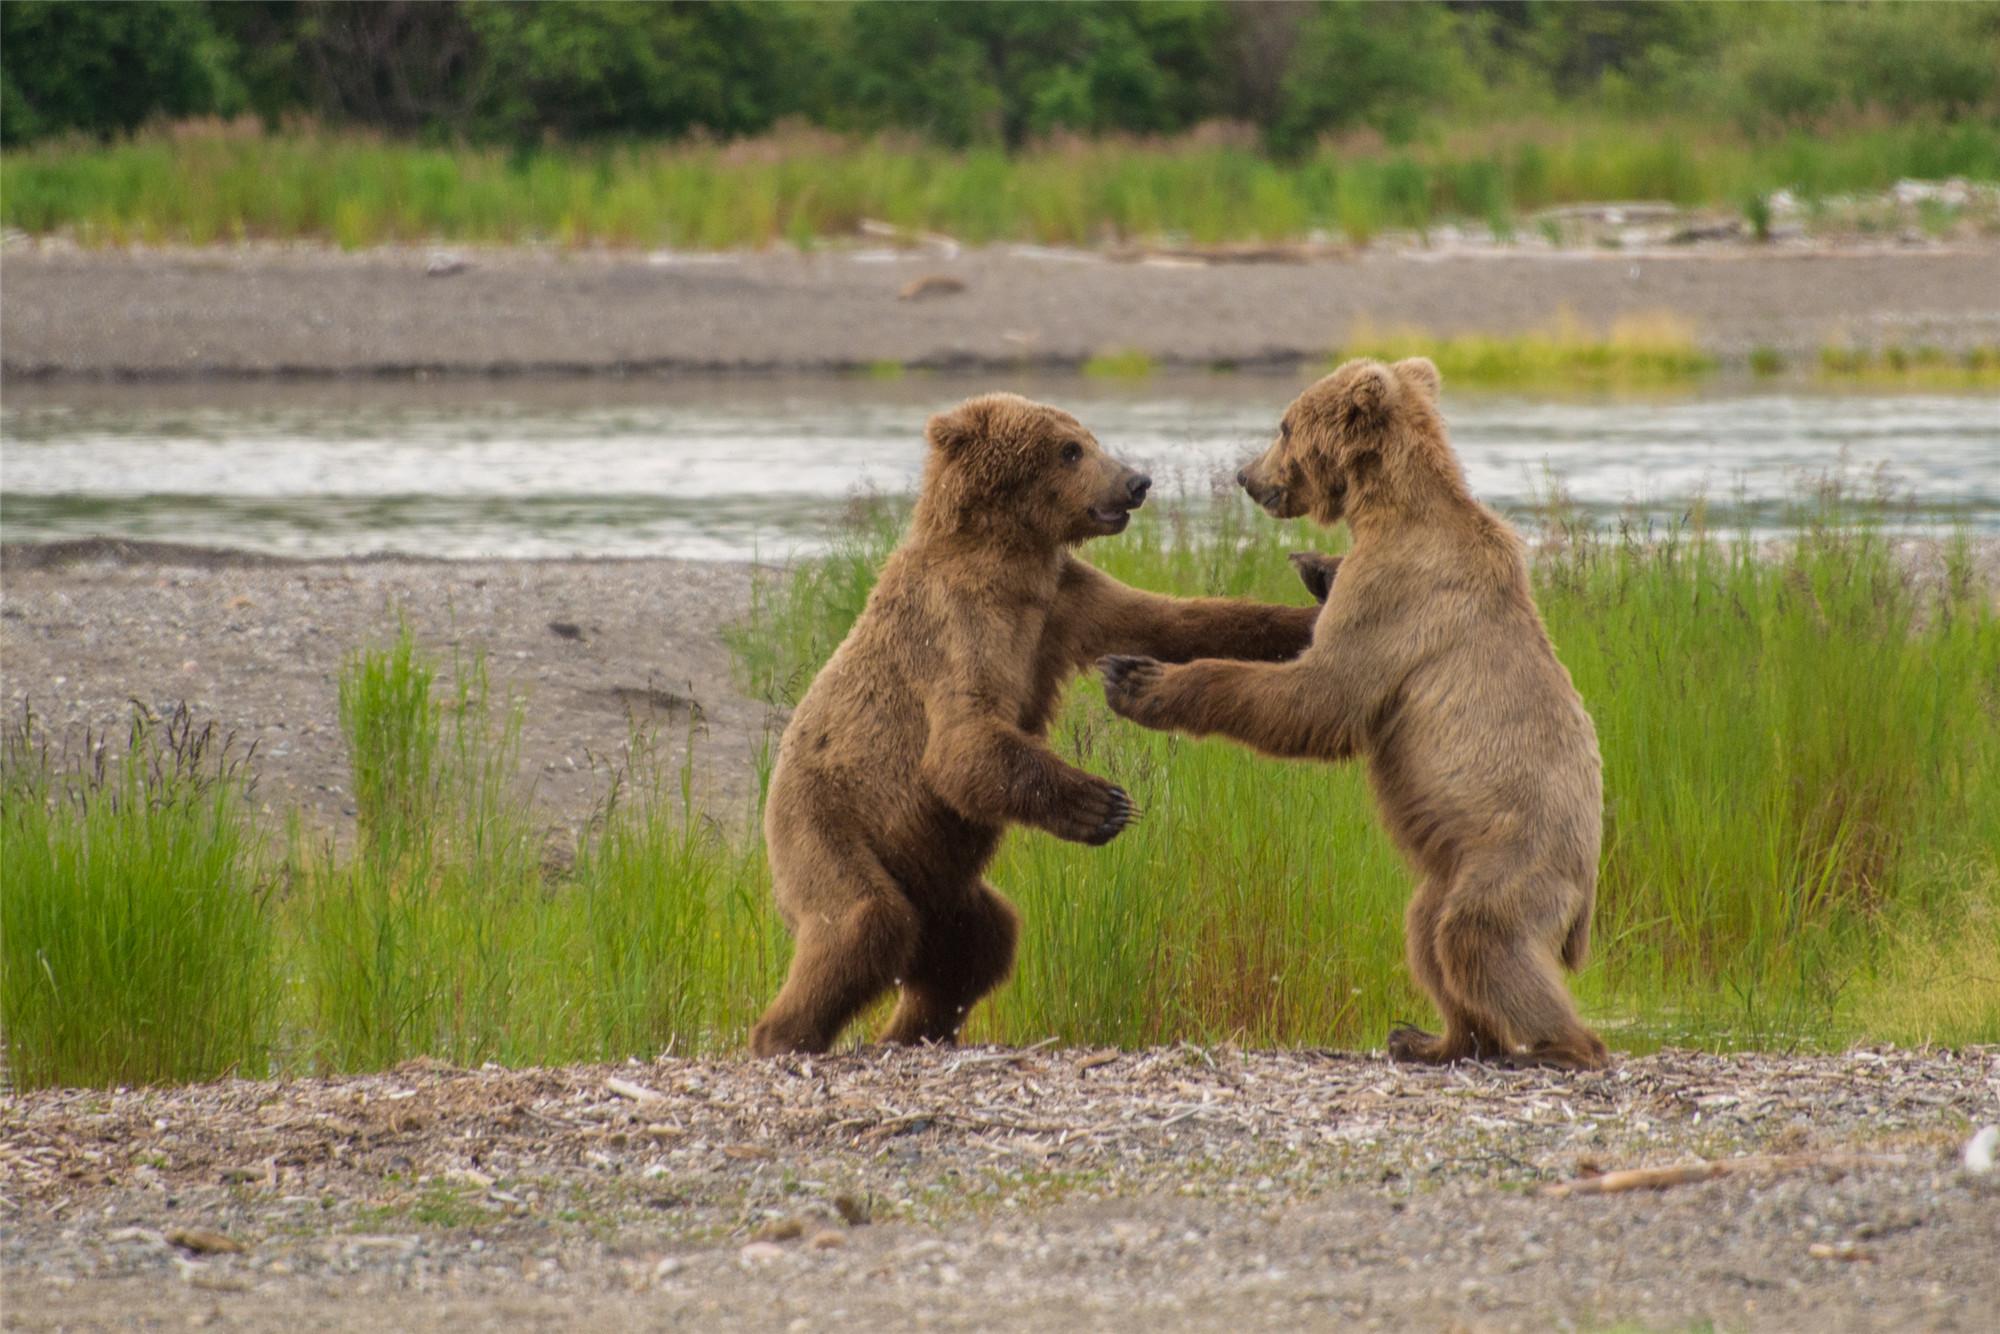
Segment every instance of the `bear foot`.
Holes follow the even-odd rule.
[[[755,1058],[767,1058],[788,1055],[821,1055],[830,1048],[832,1041],[820,1038],[819,1034],[804,1034],[788,1031],[784,1025],[765,1018],[752,1027],[749,1039],[750,1051]]]
[[[1584,1034],[1543,1042],[1525,1051],[1508,1055],[1498,1062],[1504,1069],[1556,1069],[1578,1071],[1593,1071],[1607,1068],[1613,1063],[1608,1048],[1595,1034]]]
[[[1448,1063],[1456,1058],[1456,1054],[1448,1053],[1445,1039],[1411,1025],[1403,1025],[1391,1030],[1387,1038],[1387,1051],[1389,1059],[1394,1062],[1436,1065]]]

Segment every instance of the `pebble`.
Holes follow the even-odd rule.
[[[2000,1125],[1988,1125],[1971,1137],[1963,1149],[1963,1161],[1967,1170],[1975,1174],[1982,1175],[1992,1172],[1995,1167],[1996,1149],[2000,1149]]]

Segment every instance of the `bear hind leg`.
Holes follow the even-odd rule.
[[[978,1001],[1005,981],[1012,971],[1019,928],[1018,914],[1010,902],[990,885],[980,879],[951,907],[926,916],[920,926],[917,943],[902,981],[902,997],[881,1037],[884,1042],[910,1044],[921,1042],[954,1043],[969,1014]]]
[[[1558,963],[1574,916],[1567,888],[1551,880],[1545,887],[1461,874],[1437,922],[1435,936],[1437,960],[1444,987],[1470,1017],[1470,1026],[1492,1044],[1488,1050],[1506,1065],[1602,1070],[1611,1063],[1607,1047],[1580,1019]],[[1534,920],[1506,921],[1487,906],[1497,902],[1513,908],[1538,906],[1562,923],[1555,939]]]
[[[1461,1004],[1447,984],[1438,955],[1437,930],[1444,907],[1448,881],[1433,875],[1419,889],[1406,912],[1406,955],[1414,978],[1430,997],[1445,1022],[1445,1033],[1433,1034],[1412,1025],[1398,1026],[1387,1035],[1387,1051],[1391,1061],[1436,1065],[1464,1059],[1497,1059],[1507,1050],[1499,1036],[1480,1026],[1474,1013]]]
[[[784,986],[751,1031],[750,1046],[754,1056],[825,1052],[857,1014],[904,975],[918,940],[918,916],[906,896],[870,854],[821,845],[808,857],[786,857],[787,862],[805,862],[798,885],[785,886],[786,900],[795,905],[794,953]]]

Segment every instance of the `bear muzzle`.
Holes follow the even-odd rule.
[[[1153,480],[1146,474],[1130,473],[1124,480],[1124,495],[1090,510],[1092,519],[1109,534],[1120,532],[1127,526],[1131,511],[1143,505]]]

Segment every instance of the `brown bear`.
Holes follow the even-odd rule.
[[[1338,567],[1302,559],[1301,575],[1325,601],[1310,649],[1283,665],[1202,660],[1171,668],[1144,657],[1114,657],[1100,664],[1113,710],[1147,727],[1227,736],[1275,756],[1337,761],[1365,754],[1380,809],[1393,837],[1423,877],[1406,916],[1408,963],[1444,1019],[1442,1037],[1404,1026],[1388,1035],[1391,1058],[1437,1064],[1469,1057],[1510,1063],[1598,1069],[1610,1063],[1606,1045],[1580,1021],[1558,967],[1578,968],[1586,955],[1601,837],[1601,768],[1593,723],[1552,648],[1532,597],[1522,545],[1506,522],[1471,497],[1441,419],[1436,367],[1420,358],[1394,364],[1351,360],[1304,392],[1285,411],[1276,441],[1238,476],[1243,487],[1272,516],[1349,522],[1353,547]]]
[[[1308,643],[1318,608],[1267,606],[1231,599],[1177,599],[1128,588],[1076,558],[1071,549],[1090,538],[1122,532],[1151,482],[1105,454],[1072,415],[1008,394],[977,397],[927,422],[927,464],[908,534],[888,561],[858,621],[806,693],[785,730],[770,785],[765,826],[777,905],[796,942],[787,982],[750,1034],[753,1053],[824,1052],[852,1018],[891,986],[902,990],[883,1040],[903,1043],[954,1040],[973,1005],[1011,973],[1017,930],[1015,909],[981,876],[1009,823],[1026,823],[1076,843],[1105,844],[1134,817],[1125,791],[1057,758],[1044,739],[1067,679],[1105,653],[1139,653],[1176,662],[1201,657],[1291,658]]]

